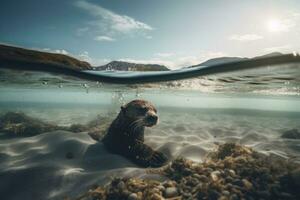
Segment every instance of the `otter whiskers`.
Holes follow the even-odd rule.
[[[131,127],[133,128],[133,133],[135,133],[136,129],[141,127],[145,124],[142,123],[144,119],[143,118],[142,116],[141,118],[139,118],[131,123],[130,126]]]

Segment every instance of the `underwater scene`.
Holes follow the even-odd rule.
[[[247,0],[234,0],[221,1],[215,0],[79,0],[1,0],[0,7],[0,200],[300,200],[300,0],[273,1]]]
[[[300,98],[299,65],[289,64],[208,76],[176,81],[142,84],[118,85],[78,79],[67,76],[38,72],[17,71],[5,69],[1,70],[0,121],[0,153],[1,194],[7,199],[161,199],[298,199],[300,151]],[[159,122],[154,126],[145,128],[144,143],[154,150],[163,153],[167,159],[165,163],[157,165],[141,165],[127,156],[109,150],[120,143],[126,143],[122,138],[107,148],[102,141],[113,121],[122,111],[121,107],[136,99],[148,101],[156,109]],[[105,71],[96,73],[119,74],[123,72]]]

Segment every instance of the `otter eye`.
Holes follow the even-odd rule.
[[[144,114],[149,110],[145,107],[141,107],[139,110],[139,112],[142,114]]]

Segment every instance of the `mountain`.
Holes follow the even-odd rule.
[[[250,59],[251,58],[241,57],[218,57],[220,58],[216,58],[210,59],[202,63],[195,65],[187,67],[188,68],[202,66],[209,66],[219,64],[234,62],[242,61]],[[255,58],[253,59],[258,58],[270,57],[283,55],[282,53],[278,52],[273,52],[265,55],[254,57]]]
[[[134,63],[119,61],[113,61],[105,65],[100,66],[96,67],[91,66],[88,62],[82,61],[67,55],[52,53],[45,52],[16,47],[0,44],[0,66],[22,66],[27,65],[31,66],[34,65],[38,68],[55,66],[61,68],[67,68],[79,70],[95,70],[99,71],[103,70],[130,71],[170,71],[167,67],[163,65],[153,64],[144,64]],[[200,66],[208,66],[217,64],[234,62],[246,60],[251,58],[235,57],[220,57],[211,59],[199,64],[187,67],[185,68],[190,68]],[[278,52],[274,52],[263,56],[253,57],[256,58],[271,57],[281,55],[283,54]]]
[[[91,65],[89,63],[82,61],[76,59],[67,55],[52,53],[44,52],[17,47],[10,46],[6,45],[1,45],[0,43],[0,65],[3,65],[8,63],[8,65],[12,64],[13,65],[22,65],[23,63],[42,64],[43,66],[48,64],[51,65],[59,65],[57,66],[62,67],[80,70],[87,70],[92,69]]]
[[[170,70],[165,66],[156,64],[144,64],[132,63],[120,61],[113,61],[103,66],[95,67],[94,69],[98,71],[105,70],[110,70],[115,71],[113,70],[120,71],[166,71]]]
[[[282,53],[278,52],[273,52],[265,55],[254,57],[255,58],[263,58],[277,56],[284,55]]]
[[[235,57],[218,57],[220,58],[216,58],[210,59],[202,63],[195,65],[187,67],[188,68],[196,67],[201,66],[207,66],[219,64],[234,62],[246,60],[250,59],[249,58]]]

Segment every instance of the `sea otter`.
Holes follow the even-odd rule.
[[[122,107],[117,117],[112,123],[109,128],[106,134],[102,140],[105,146],[110,152],[122,155],[128,158],[138,165],[145,167],[159,167],[165,164],[168,158],[162,153],[154,150],[149,146],[144,143],[144,132],[145,126],[150,127],[156,125],[158,122],[157,110],[150,102],[143,100],[133,100]]]

